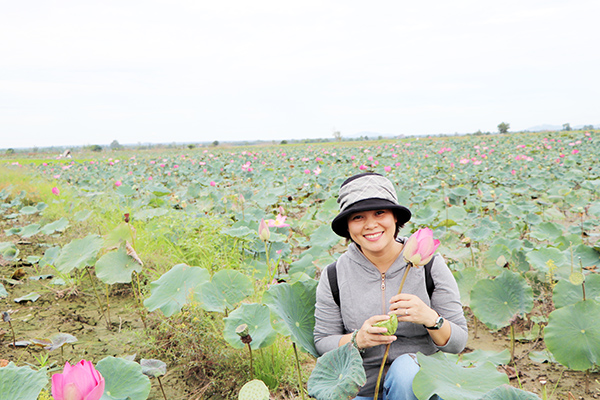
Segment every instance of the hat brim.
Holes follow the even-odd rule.
[[[352,214],[357,212],[388,209],[393,211],[397,219],[397,223],[401,226],[408,222],[412,216],[411,211],[407,208],[384,199],[374,198],[370,198],[354,203],[335,217],[331,223],[332,229],[337,235],[347,238],[349,238],[347,218]]]

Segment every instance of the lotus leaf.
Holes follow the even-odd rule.
[[[266,305],[253,303],[249,304],[243,303],[240,307],[233,311],[228,317],[224,318],[225,326],[223,333],[225,339],[232,347],[240,349],[246,346],[240,339],[236,332],[236,328],[240,325],[245,323],[248,327],[248,332],[252,339],[251,348],[255,350],[269,346],[275,341],[277,335],[271,325],[270,318],[270,310]]]
[[[81,239],[75,239],[63,247],[59,255],[56,259],[54,265],[59,272],[66,274],[76,268],[81,269],[94,264],[97,255],[102,246],[103,242],[102,238],[98,235],[93,235],[93,234]]]
[[[144,301],[144,306],[151,312],[159,308],[167,318],[168,317],[180,311],[184,304],[188,304],[193,297],[194,292],[197,286],[202,285],[210,279],[210,274],[207,269],[196,267],[192,267],[185,264],[177,264],[171,268],[168,272],[162,275],[157,281],[151,282],[150,286],[151,296]]]
[[[499,276],[494,279],[483,279],[476,283],[471,292],[471,307],[475,316],[479,319],[491,329],[497,330],[509,325],[514,316],[525,314],[531,311],[533,307],[533,290],[519,274],[506,270]]]
[[[196,288],[195,297],[203,304],[203,308],[208,311],[219,312],[223,312],[234,309],[237,304],[250,295],[254,293],[254,288],[253,281],[247,276],[235,270],[228,269],[219,271],[213,275],[212,280]]]
[[[583,289],[581,285],[574,285],[568,280],[560,280],[554,288],[552,300],[556,309],[575,304],[583,299]],[[600,299],[600,275],[596,274],[590,274],[585,279],[585,290],[587,299]]]
[[[17,303],[25,302],[29,301],[34,302],[39,299],[40,295],[39,294],[35,292],[32,292],[24,296],[15,299],[13,300]]]
[[[1,282],[0,285],[0,299],[8,297],[8,293],[5,288],[3,284]]]
[[[49,265],[53,265],[61,250],[61,248],[57,246],[53,247],[50,247],[44,252],[44,256],[40,259],[39,264],[40,268],[42,268]]]
[[[95,266],[96,276],[103,282],[107,284],[124,283],[130,283],[132,279],[132,271],[139,273],[142,271],[142,267],[136,259],[128,254],[124,244],[118,248],[118,249],[105,254],[96,262]]]
[[[30,215],[38,213],[40,210],[39,211],[36,207],[30,206],[26,206],[22,208],[21,208],[19,212],[24,215]]]
[[[418,399],[425,400],[436,394],[445,400],[474,400],[479,399],[487,392],[503,384],[508,384],[509,380],[506,374],[498,372],[490,361],[471,368],[463,368],[449,361],[441,351],[431,356],[426,356],[421,353],[416,354],[421,367],[413,381],[413,391]]]
[[[37,399],[41,391],[46,385],[48,381],[46,369],[41,368],[37,372],[28,367],[18,367],[11,361],[7,366],[0,368],[0,397],[3,399]]]
[[[103,395],[99,400],[121,400],[125,399],[134,400],[147,400],[151,389],[151,384],[148,377],[142,373],[142,367],[138,363],[119,358],[108,356],[97,363],[96,368],[102,375],[105,380],[105,390]]]
[[[533,393],[529,392],[519,389],[513,387],[507,384],[504,384],[486,393],[480,400],[538,400],[541,398]]]
[[[309,281],[300,281],[291,285],[286,283],[272,285],[263,295],[263,302],[268,305],[271,311],[276,317],[273,323],[275,330],[286,336],[291,336],[291,339],[305,350],[317,358],[318,354],[315,347],[313,333],[315,320],[314,315],[316,299],[316,290],[317,282],[313,280]]]
[[[142,368],[142,373],[147,376],[152,377],[156,377],[165,375],[167,370],[166,365],[163,361],[154,359],[143,359],[139,362]]]
[[[327,400],[350,399],[354,398],[358,393],[360,389],[366,382],[366,374],[362,362],[362,358],[356,348],[349,343],[328,352],[319,358],[315,366],[307,383],[308,392],[310,396],[318,400]]]
[[[69,226],[69,222],[67,218],[63,218],[47,224],[43,226],[40,230],[40,232],[46,235],[50,235],[54,233],[55,232],[62,232]]]
[[[555,310],[550,314],[548,324],[544,330],[544,337],[547,348],[551,352],[558,362],[573,370],[584,371],[600,363],[600,303],[594,300],[587,300]]]
[[[4,260],[8,261],[12,261],[16,260],[19,254],[19,250],[14,243],[10,242],[1,242],[0,245],[0,255]]]

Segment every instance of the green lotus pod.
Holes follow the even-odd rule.
[[[397,315],[395,314],[391,314],[389,320],[377,322],[378,323],[373,324],[373,326],[379,327],[383,327],[387,328],[387,332],[381,334],[388,336],[393,335],[394,335],[397,329],[398,324]]]
[[[238,396],[238,400],[269,400],[270,393],[267,387],[263,381],[255,379],[246,383],[241,389]]]

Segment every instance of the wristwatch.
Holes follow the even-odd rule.
[[[434,325],[430,327],[423,325],[426,329],[431,330],[439,330],[442,326],[444,322],[444,318],[440,316],[437,318]]]

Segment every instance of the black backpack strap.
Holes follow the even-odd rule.
[[[340,306],[340,301],[339,288],[337,278],[337,273],[336,262],[334,262],[327,266],[327,271],[328,279],[333,298],[338,307]]]
[[[433,292],[435,288],[435,284],[432,277],[431,273],[431,269],[435,258],[435,254],[428,263],[424,266],[425,274],[426,289],[430,299],[431,299]]]

